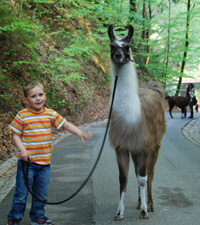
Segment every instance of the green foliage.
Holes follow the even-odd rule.
[[[37,34],[38,31],[39,33],[39,28],[42,28],[36,25],[31,24],[30,25],[28,21],[14,21],[9,24],[4,26],[5,27],[0,27],[0,33],[5,32],[13,32],[15,31],[21,34],[22,33],[27,34],[25,35],[29,35],[33,34],[31,35]]]
[[[2,100],[6,102],[6,104],[9,102],[11,102],[13,98],[13,94],[9,92],[9,83],[11,79],[5,74],[7,74],[7,70],[0,68],[0,98],[1,102]],[[14,103],[17,108],[17,105],[14,101],[13,103],[13,105]]]
[[[47,105],[59,108],[69,104],[56,83],[60,83],[73,86],[75,92],[80,97],[76,105],[68,105],[70,112],[74,112],[76,108],[83,109],[87,103],[90,91],[86,87],[95,86],[100,89],[110,82],[110,75],[108,71],[103,76],[99,76],[99,66],[95,71],[89,72],[86,64],[93,61],[95,56],[98,60],[100,64],[109,67],[108,61],[109,57],[109,42],[107,32],[107,28],[109,24],[114,24],[118,34],[125,35],[127,32],[126,24],[131,23],[134,27],[134,34],[132,44],[133,53],[139,72],[140,79],[151,79],[160,81],[164,84],[171,81],[177,80],[180,74],[180,66],[185,48],[186,18],[187,16],[186,1],[170,0],[171,1],[153,0],[149,0],[146,6],[146,18],[143,18],[143,1],[136,0],[136,11],[134,12],[129,0],[96,1],[74,0],[62,0],[58,1],[48,0],[18,0],[10,1],[2,0],[0,3],[0,38],[1,50],[0,61],[1,69],[0,73],[4,75],[0,77],[1,89],[6,90],[6,80],[5,75],[11,74],[18,78],[21,85],[24,82],[22,72],[28,74],[31,79],[40,77],[49,80],[49,91],[47,90],[48,101]],[[199,55],[200,51],[198,38],[200,34],[199,24],[200,20],[198,16],[200,12],[200,8],[198,4],[193,4],[191,11],[191,21],[189,33],[189,43],[188,56],[186,59],[186,69],[183,74],[185,77],[198,72],[197,66],[199,61]],[[12,93],[5,94],[3,91],[0,96],[6,99],[12,99]],[[142,32],[150,30],[150,37],[142,38]],[[147,56],[150,59],[148,65],[146,65]],[[151,7],[151,18],[149,9],[147,6]],[[171,8],[168,6],[171,2]],[[169,11],[171,16],[169,19]],[[149,46],[149,53],[147,50]]]
[[[61,89],[60,89],[56,86],[54,82],[51,82],[51,88],[46,90],[46,94],[47,98],[46,102],[46,106],[50,108],[55,108],[53,109],[57,110],[61,107],[66,106],[67,102],[66,101],[65,95],[66,94],[62,93]]]

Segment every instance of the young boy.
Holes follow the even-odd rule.
[[[16,179],[16,187],[11,210],[7,216],[8,220],[8,225],[17,225],[21,221],[25,211],[27,200],[28,191],[25,184],[22,165],[22,161],[30,161],[29,170],[29,185],[34,195],[43,201],[47,199],[48,181],[49,183],[51,157],[53,149],[52,146],[52,126],[58,129],[63,128],[72,133],[80,137],[81,141],[84,142],[84,138],[89,139],[93,136],[91,132],[86,132],[84,133],[74,125],[68,122],[54,110],[44,107],[46,99],[46,96],[43,85],[38,81],[30,81],[23,88],[25,98],[24,99],[28,107],[20,111],[16,116],[9,127],[13,132],[14,141],[19,150],[17,155],[18,157],[18,163]],[[30,216],[32,225],[45,224],[54,225],[54,222],[45,217],[45,213],[44,208],[45,204],[38,201],[34,198],[32,198],[32,206],[29,215]]]

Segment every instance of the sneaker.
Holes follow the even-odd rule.
[[[46,217],[43,218],[39,220],[34,222],[33,220],[31,223],[31,225],[37,225],[42,224],[51,225],[55,225],[53,221],[50,220]]]
[[[8,220],[8,224],[6,225],[19,225],[19,223],[11,220]]]

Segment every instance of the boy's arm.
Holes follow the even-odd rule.
[[[29,156],[27,151],[24,146],[21,140],[20,135],[19,135],[15,133],[13,133],[13,137],[15,144],[18,148],[20,151],[20,158],[24,161],[28,161]]]
[[[80,129],[71,123],[67,122],[65,122],[63,126],[64,129],[80,137],[80,138],[83,144],[84,142],[84,138],[90,139],[92,137],[92,133],[90,131],[86,132],[83,133]]]

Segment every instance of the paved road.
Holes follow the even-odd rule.
[[[155,208],[155,212],[150,214],[150,218],[148,221],[139,219],[140,212],[136,210],[137,198],[137,183],[134,174],[133,167],[130,167],[130,174],[127,193],[125,199],[126,205],[124,221],[119,222],[121,225],[141,225],[145,224],[152,225],[198,225],[200,220],[200,216],[199,212],[200,208],[200,162],[200,148],[185,138],[181,131],[183,128],[189,121],[188,119],[184,120],[180,119],[180,112],[174,115],[175,119],[170,119],[168,113],[166,113],[167,123],[167,131],[164,137],[160,154],[156,167],[154,183],[153,184]],[[114,153],[106,145],[106,147],[93,179],[95,194],[95,218],[96,225],[111,225],[117,223],[112,221],[112,217],[114,217],[118,204],[119,196],[117,165],[111,161],[115,161]]]
[[[112,150],[107,141],[98,165],[92,177],[80,193],[74,198],[68,202],[60,205],[52,206],[46,206],[46,215],[55,221],[57,225],[110,225],[114,224],[127,225],[147,225],[199,225],[200,217],[199,211],[200,207],[200,165],[199,161],[200,155],[200,147],[190,141],[183,135],[182,130],[189,120],[180,120],[180,113],[173,113],[174,119],[169,118],[168,112],[166,113],[167,123],[167,131],[164,137],[160,154],[156,167],[153,188],[155,207],[155,212],[150,214],[150,220],[143,220],[139,219],[140,212],[136,210],[137,200],[137,183],[134,174],[133,166],[130,165],[130,170],[128,188],[125,198],[126,207],[124,220],[119,222],[112,221],[118,205],[119,197],[118,170],[116,163],[114,151]],[[79,186],[87,175],[95,160],[101,145],[105,128],[105,123],[103,123],[89,128],[94,134],[92,141],[87,141],[84,145],[74,136],[70,136],[64,139],[54,146],[54,152],[52,165],[51,180],[49,186],[49,201],[60,201],[72,194]],[[8,212],[11,204],[13,193],[13,188],[0,204],[0,225],[6,225],[6,215]],[[30,208],[30,196],[29,201],[22,225],[29,225],[28,211]]]

